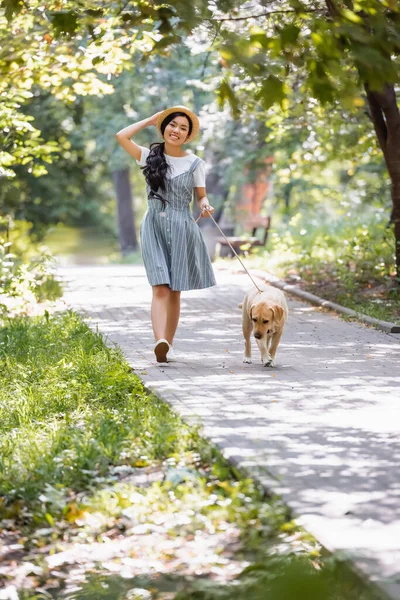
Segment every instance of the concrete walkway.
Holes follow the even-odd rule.
[[[183,293],[181,321],[174,346],[179,362],[161,366],[154,362],[149,309],[151,293],[141,266],[60,267],[61,276],[68,282],[65,298],[72,308],[85,312],[92,324],[112,342],[121,346],[128,361],[143,381],[187,420],[203,424],[204,434],[221,449],[226,457],[246,468],[269,488],[280,493],[303,525],[330,551],[340,550],[352,559],[357,568],[380,586],[392,598],[400,599],[400,337],[346,321],[299,301],[289,301],[290,315],[277,355],[277,368],[262,368],[255,342],[253,348],[253,364],[242,364],[243,344],[241,330],[241,311],[236,307],[251,284],[247,276],[217,270],[218,286],[210,289]]]

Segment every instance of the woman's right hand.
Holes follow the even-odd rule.
[[[150,117],[149,118],[149,125],[154,126],[156,126],[158,118],[162,111],[156,113]]]

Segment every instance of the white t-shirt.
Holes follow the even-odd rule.
[[[195,154],[191,153],[181,157],[175,157],[165,154],[166,161],[171,167],[167,176],[172,178],[189,170],[192,164],[198,157]],[[193,173],[194,187],[205,187],[205,163],[201,158]],[[140,160],[135,162],[140,166],[145,166],[147,157],[148,157],[150,151],[148,148],[140,146],[142,152]]]

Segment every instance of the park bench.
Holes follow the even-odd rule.
[[[254,215],[246,220],[245,228],[243,229],[252,234],[244,234],[240,236],[227,236],[229,242],[238,254],[249,252],[256,247],[265,247],[268,239],[268,236],[271,223],[271,217],[269,216]],[[230,256],[235,256],[224,237],[218,237],[216,240],[216,255],[221,257]]]

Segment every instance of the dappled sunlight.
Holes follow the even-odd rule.
[[[216,288],[183,294],[181,319],[174,347],[178,362],[158,365],[154,360],[149,311],[151,292],[144,281],[137,277],[135,286],[129,289],[129,278],[121,272],[121,287],[117,273],[106,282],[106,298],[98,287],[96,302],[86,290],[87,281],[74,282],[67,298],[87,311],[93,323],[115,343],[120,344],[131,365],[148,388],[159,394],[190,422],[200,423],[205,434],[236,464],[244,467],[280,494],[299,517],[305,519],[311,531],[321,533],[328,548],[352,551],[361,561],[368,555],[369,567],[377,577],[394,574],[384,552],[400,552],[400,535],[388,535],[400,520],[400,481],[398,470],[400,459],[400,376],[397,372],[400,356],[400,343],[397,337],[356,324],[346,322],[324,311],[290,300],[290,316],[277,352],[275,368],[262,367],[256,341],[252,340],[253,363],[242,363],[243,349],[240,303],[249,284],[244,276],[218,273],[221,283]]]

